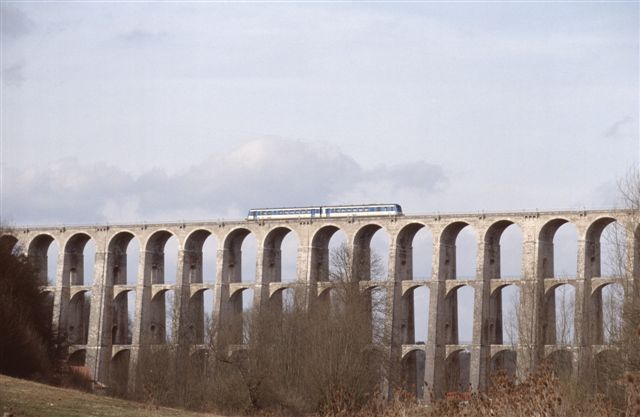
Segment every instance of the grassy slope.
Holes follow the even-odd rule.
[[[5,412],[11,412],[17,417],[69,417],[108,416],[119,417],[123,416],[140,417],[146,416],[163,417],[215,417],[211,414],[194,413],[175,409],[150,407],[145,404],[89,394],[73,390],[59,388],[33,382],[0,375],[0,415]]]

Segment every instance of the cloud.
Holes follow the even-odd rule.
[[[620,139],[628,137],[632,135],[632,131],[631,127],[635,119],[632,116],[628,115],[623,118],[617,121],[610,126],[604,131],[603,136],[606,139]]]
[[[42,168],[23,171],[5,169],[3,202],[6,220],[21,224],[28,223],[110,222],[232,218],[242,217],[248,209],[253,207],[375,202],[391,202],[408,195],[429,195],[437,192],[447,179],[441,167],[424,162],[367,169],[332,145],[276,138],[264,138],[245,143],[226,154],[211,156],[175,174],[168,174],[162,169],[149,170],[138,176],[106,164],[85,165],[76,159],[65,159]]]
[[[2,3],[0,6],[0,33],[3,38],[11,38],[16,39],[25,36],[31,32],[33,28],[33,23],[21,10],[8,4]]]
[[[163,32],[153,32],[141,30],[133,30],[122,34],[118,37],[120,40],[130,44],[141,45],[147,45],[156,44],[164,41],[167,37],[167,33]]]
[[[5,67],[1,69],[1,74],[2,82],[6,85],[20,85],[24,80],[24,70],[25,66],[24,61],[19,61],[9,66]]]

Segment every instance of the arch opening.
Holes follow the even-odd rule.
[[[470,351],[466,350],[459,350],[450,354],[445,361],[445,386],[447,392],[465,392],[471,390],[470,377]]]
[[[90,285],[93,281],[95,258],[95,243],[90,235],[84,233],[77,233],[69,238],[65,246],[64,252],[63,279],[72,286],[79,286]]]
[[[574,324],[575,308],[575,289],[572,285],[566,284],[562,284],[549,290],[545,297],[545,320],[543,324],[544,339],[546,345],[556,345],[569,346],[574,343],[575,328]]]
[[[457,324],[458,332],[456,344],[471,344],[473,340],[473,327],[475,303],[474,301],[475,291],[473,287],[469,286],[464,286],[458,289],[457,289],[454,295],[457,296],[457,312],[456,310],[458,326]]]
[[[185,283],[193,284],[212,283],[216,282],[217,264],[217,239],[207,230],[201,229],[193,232],[186,238],[183,251],[183,270],[182,272]]]
[[[257,246],[256,236],[247,229],[241,228],[232,231],[226,237],[224,243],[223,270],[223,283],[254,283],[256,274]]]
[[[520,287],[516,285],[509,285],[496,290],[492,297],[492,304],[495,296],[501,297],[500,308],[498,311],[493,305],[490,310],[490,314],[499,318],[500,322],[495,322],[494,328],[501,333],[497,334],[492,333],[492,328],[489,329],[490,333],[489,341],[493,344],[506,344],[515,345],[530,339],[528,336],[521,333],[521,322],[526,322],[527,318],[521,316],[522,312],[520,307],[521,293]]]
[[[209,289],[205,289],[197,292],[190,298],[189,305],[189,316],[187,327],[188,339],[191,344],[211,346],[213,337],[213,292]]]
[[[595,375],[590,379],[594,381],[596,392],[603,393],[609,398],[616,399],[615,403],[620,404],[624,403],[625,391],[623,387],[619,382],[624,374],[624,361],[619,351],[609,350],[605,350],[594,355],[594,362],[593,371]]]
[[[109,275],[107,281],[113,283],[113,285],[135,285],[137,281],[137,272],[139,257],[139,241],[131,232],[120,232],[113,237],[109,243],[108,250],[108,268],[107,272]]]
[[[328,272],[327,281],[348,282],[356,281],[351,275],[352,274],[351,267],[352,249],[348,246],[346,233],[342,230],[336,229],[327,241],[329,255]]]
[[[144,265],[145,267],[144,273],[146,282],[153,284],[173,284],[176,282],[177,264],[177,240],[170,231],[160,230],[151,235],[146,244],[146,249],[144,253],[145,259]]]
[[[466,285],[451,290],[444,299],[444,336],[445,344],[451,344],[455,345],[462,344],[470,344],[473,340],[473,335],[474,301],[475,291],[473,287]]]
[[[521,279],[523,268],[523,234],[521,228],[514,223],[508,220],[501,220],[489,227],[485,236],[484,246],[485,246],[484,260],[485,276],[491,279]]]
[[[112,345],[129,345],[132,343],[133,327],[133,318],[135,314],[135,291],[123,291],[115,297],[112,307],[112,316],[113,318],[111,332]]]
[[[127,349],[119,351],[112,359],[111,358],[109,384],[109,389],[112,395],[122,397],[127,393],[129,364],[130,356],[130,351]]]
[[[476,259],[477,255],[477,238],[475,230],[467,223],[463,222],[455,222],[445,227],[440,237],[439,270],[439,279],[476,279],[477,267]]]
[[[286,227],[278,227],[268,233],[263,243],[262,278],[262,283],[279,282],[295,282],[297,279],[297,259],[298,239],[295,233],[290,229]]]
[[[561,349],[553,352],[547,356],[547,360],[556,376],[562,381],[566,381],[570,379],[573,373],[573,354],[569,351],[565,349]]]
[[[628,242],[626,230],[618,221],[612,221],[605,226],[601,233],[595,248],[599,254],[594,252],[600,265],[594,265],[594,269],[593,276],[610,277],[622,277],[627,276],[628,263],[628,253],[627,248]]]
[[[429,314],[430,298],[430,288],[423,286],[421,286],[414,289],[412,298],[414,303],[413,316],[414,343],[428,343]]]
[[[86,350],[84,349],[78,349],[71,353],[67,359],[67,363],[72,366],[84,366],[86,361]]]
[[[424,350],[413,350],[405,355],[402,359],[401,367],[402,377],[402,385],[404,390],[419,400],[424,399],[424,382],[426,354]]]
[[[177,334],[175,332],[176,328],[176,324],[175,320],[177,317],[174,310],[175,302],[175,295],[173,290],[164,290],[157,293],[151,300],[148,327],[148,332],[150,344],[173,344],[177,342],[176,338]]]
[[[593,332],[593,344],[599,345],[606,344],[612,344],[620,341],[623,333],[623,317],[624,289],[622,285],[618,283],[611,283],[600,287],[595,290],[591,297],[593,317],[591,321],[594,325]]]
[[[578,236],[576,226],[565,219],[555,219],[546,223],[541,230],[539,240],[540,273],[543,278],[575,278],[577,275],[577,270]]]
[[[37,270],[39,282],[43,285],[47,285],[52,286],[56,285],[58,260],[59,256],[59,244],[52,236],[45,234],[37,236],[31,241],[27,250],[27,255],[30,262]]]
[[[74,345],[86,345],[88,340],[91,298],[91,291],[80,291],[73,296],[69,301],[67,325],[67,339],[69,344]]]
[[[502,373],[506,376],[509,381],[514,382],[516,381],[517,362],[517,352],[512,350],[504,350],[497,353],[491,358],[490,367],[490,375],[493,376]]]

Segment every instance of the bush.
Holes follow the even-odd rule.
[[[46,295],[40,291],[37,272],[24,256],[13,253],[10,245],[1,245],[0,251],[0,373],[18,377],[32,377],[36,375],[48,374],[50,370],[54,351],[50,314]]]

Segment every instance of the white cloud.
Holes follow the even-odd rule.
[[[229,154],[212,156],[197,164],[174,174],[167,174],[164,170],[153,169],[136,176],[115,167],[104,164],[87,165],[72,159],[61,160],[42,168],[25,171],[6,170],[4,196],[4,218],[18,223],[107,222],[195,219],[208,219],[242,217],[248,208],[266,206],[281,206],[382,201],[395,201],[407,191],[422,196],[436,192],[446,180],[443,168],[424,162],[409,165],[383,166],[374,170],[365,169],[333,145],[274,138],[267,138],[249,142],[234,149]]]

